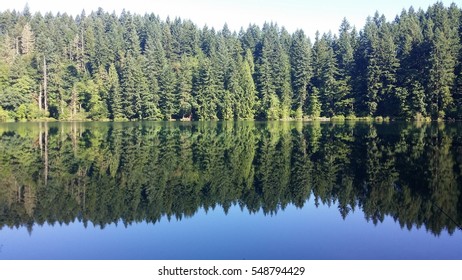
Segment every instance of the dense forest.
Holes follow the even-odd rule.
[[[453,234],[462,223],[462,125],[458,123],[374,123],[266,122],[220,122],[164,123],[150,122],[72,123],[7,124],[0,127],[0,228],[25,226],[32,230],[33,225],[71,223],[77,220],[85,224],[91,223],[103,227],[110,223],[156,222],[161,219],[191,217],[201,208],[208,210],[221,206],[226,212],[235,204],[252,213],[260,211],[266,214],[275,214],[290,204],[303,208],[306,202],[337,207],[341,216],[346,219],[351,211],[362,211],[366,219],[378,224],[388,216],[405,228],[424,227],[435,235],[445,231]]]
[[[63,120],[89,119],[96,120],[157,120],[272,119],[381,117],[408,119],[462,119],[462,11],[454,4],[447,8],[441,3],[436,3],[425,11],[411,8],[390,21],[378,13],[367,19],[364,27],[359,32],[344,19],[337,33],[316,34],[313,42],[299,29],[292,34],[275,23],[267,23],[260,27],[252,24],[238,32],[231,32],[225,23],[221,31],[206,27],[200,28],[190,21],[177,18],[162,20],[154,14],[139,15],[124,11],[119,15],[99,10],[74,17],[66,14],[32,14],[27,7],[21,12],[7,10],[0,13],[0,120],[26,120],[52,118]]]

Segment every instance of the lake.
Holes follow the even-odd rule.
[[[84,123],[0,123],[0,259],[428,259],[462,259],[462,124],[458,123],[274,122],[142,122],[109,123],[88,122]]]

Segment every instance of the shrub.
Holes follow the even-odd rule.
[[[6,111],[2,108],[0,106],[0,122],[4,122],[8,120],[9,119],[9,115],[7,111]]]

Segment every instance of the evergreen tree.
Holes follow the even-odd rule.
[[[411,6],[408,12],[403,11],[399,18],[396,34],[398,39],[397,50],[397,55],[400,62],[400,67],[397,71],[397,82],[401,87],[404,94],[398,94],[399,102],[399,114],[405,118],[414,118],[418,116],[426,116],[425,101],[425,95],[422,95],[422,85],[425,74],[423,66],[426,60],[423,49],[423,38],[422,29],[420,25],[419,18]]]
[[[396,94],[396,71],[399,66],[399,62],[396,56],[396,46],[391,31],[391,27],[385,20],[384,15],[380,16],[377,12],[373,19],[368,18],[364,32],[364,38],[365,46],[364,48],[367,66],[367,95],[365,99],[365,103],[367,110],[367,114],[372,116],[377,114],[386,116],[397,115],[396,109],[399,103]]]
[[[293,94],[293,101],[292,108],[295,112],[296,118],[302,118],[307,96],[308,84],[312,76],[311,61],[311,47],[309,41],[302,30],[298,30],[293,35],[290,49],[291,71],[291,82]]]
[[[111,56],[112,56],[110,44],[108,36],[104,33],[106,33],[105,20],[107,23],[107,19],[104,14],[102,14],[96,18],[94,27],[95,41],[95,56],[93,57],[93,61],[94,67],[98,67],[102,66],[106,68],[111,61]],[[102,13],[102,11],[99,12]]]
[[[193,97],[193,74],[196,70],[197,66],[197,60],[194,58],[183,56],[181,60],[181,68],[177,71],[176,82],[177,80],[176,91],[176,95],[178,99],[178,108],[177,113],[182,119],[187,118],[193,119],[192,111],[194,107],[198,107]]]
[[[259,118],[273,119],[288,118],[290,114],[292,90],[290,86],[290,66],[289,57],[282,45],[281,39],[278,34],[279,28],[274,24],[265,23],[263,30],[262,41],[261,45],[257,47],[256,81],[260,102],[259,107],[262,109],[258,113]]]
[[[308,105],[307,110],[307,114],[313,118],[318,118],[319,116],[320,118],[322,106],[321,108],[321,103],[319,100],[319,91],[315,86],[314,88],[313,86],[312,91],[309,95]]]
[[[121,105],[124,110],[124,114],[127,119],[139,119],[143,118],[143,113],[142,108],[146,106],[144,106],[146,100],[142,99],[148,91],[147,82],[144,76],[140,66],[142,64],[140,60],[135,58],[131,56],[125,57],[125,59],[121,74],[121,92],[122,100]]]
[[[109,89],[108,96],[109,96],[108,103],[109,115],[112,120],[119,120],[124,117],[122,105],[121,95],[121,91],[119,83],[119,79],[117,71],[115,65],[112,63],[109,68],[108,77],[108,85]]]
[[[254,119],[255,114],[256,94],[256,90],[253,78],[254,67],[253,66],[253,59],[250,50],[247,50],[245,60],[240,61],[238,73],[240,74],[238,85],[236,85],[236,90],[234,91],[236,95],[236,106],[235,111],[237,119]]]
[[[349,115],[354,114],[354,105],[355,101],[352,92],[352,78],[354,59],[355,34],[349,22],[344,17],[339,30],[339,37],[334,46],[334,50],[338,63],[338,74],[337,79],[338,83],[339,101],[337,102],[335,110],[338,115]]]
[[[313,46],[301,29],[291,33],[274,23],[265,23],[262,28],[252,24],[236,33],[226,25],[219,31],[206,26],[200,30],[192,21],[179,19],[163,21],[155,14],[137,15],[124,11],[119,15],[99,9],[87,15],[83,12],[75,18],[66,14],[39,13],[0,11],[0,106],[8,119],[31,119],[48,116],[58,119],[90,118],[95,119],[259,119],[270,120],[316,116],[379,116],[408,119],[427,117],[434,119],[459,119],[462,115],[462,48],[461,9],[454,4],[448,7],[438,2],[424,11],[404,10],[391,23],[378,13],[367,19],[365,26],[358,33],[344,18],[336,35],[329,33],[316,35]]]
[[[149,23],[147,27],[146,41],[145,45],[144,56],[145,57],[143,71],[144,69],[145,76],[148,82],[148,91],[147,96],[150,109],[148,114],[149,118],[154,119],[160,117],[160,113],[158,107],[161,91],[161,79],[167,64],[167,62],[161,40],[160,29],[159,24],[155,21]]]
[[[323,116],[330,117],[334,116],[337,111],[335,110],[340,106],[339,104],[344,96],[344,92],[339,91],[339,84],[337,79],[338,71],[337,63],[332,45],[332,38],[331,34],[324,34],[320,39],[318,34],[317,34],[313,48],[313,57],[314,73],[312,81],[312,85],[319,90],[319,100],[321,103],[321,109]]]
[[[175,75],[171,66],[165,64],[163,68],[159,78],[160,92],[160,100],[159,102],[162,109],[162,114],[164,119],[168,120],[172,119],[173,114],[179,110],[176,108],[175,91]]]
[[[31,28],[29,23],[26,23],[23,28],[21,35],[21,54],[28,54],[34,51],[35,37],[35,36]]]
[[[197,103],[197,108],[195,108],[195,113],[196,117],[200,120],[212,120],[217,119],[217,108],[218,98],[216,95],[216,78],[213,72],[213,68],[209,59],[205,57],[200,57],[199,64],[198,74],[195,78],[194,89],[195,95],[194,97]]]
[[[126,56],[128,56],[136,58],[140,55],[141,50],[140,46],[140,42],[136,27],[134,21],[133,16],[129,14],[127,14],[124,18],[123,26],[124,30],[123,31],[123,35],[124,51]]]
[[[460,38],[458,35],[458,30],[459,26],[457,22],[457,18],[451,19],[441,3],[439,3],[429,8],[428,15],[430,17],[428,25],[428,31],[427,36],[430,41],[430,53],[428,61],[430,65],[427,89],[428,110],[433,118],[443,118],[453,105],[453,100],[451,92],[455,79],[455,70],[460,44]]]
[[[269,34],[265,34],[261,44],[257,46],[256,57],[257,61],[256,66],[256,82],[258,93],[258,97],[259,101],[257,107],[259,111],[257,113],[258,118],[269,119],[269,114],[267,113],[271,110],[278,110],[278,108],[271,108],[271,100],[276,94],[276,90],[272,80],[271,71],[271,54],[270,52],[272,48],[270,44],[278,39],[276,38],[268,38]],[[279,113],[275,114],[278,115]]]

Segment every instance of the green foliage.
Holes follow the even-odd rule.
[[[234,204],[252,213],[261,212],[272,216],[290,204],[302,207],[308,200],[316,204],[335,205],[343,219],[352,211],[362,211],[369,222],[378,223],[391,216],[403,228],[423,228],[436,235],[446,232],[454,233],[462,220],[460,205],[462,194],[458,183],[461,179],[459,148],[462,133],[459,125],[451,123],[444,125],[436,123],[400,123],[390,124],[338,122],[334,124],[315,122],[304,124],[300,122],[236,122],[209,122],[182,124],[148,122],[134,123],[43,123],[0,126],[0,209],[1,213],[0,228],[36,225],[71,222],[76,219],[102,227],[121,221],[125,224],[143,221],[154,224],[161,219],[190,217],[200,209],[210,210],[220,206],[226,211]]]
[[[202,58],[199,65],[198,75],[195,79],[196,81],[194,85],[195,99],[197,101],[196,116],[199,120],[212,120],[217,119],[217,111],[218,101],[216,83],[217,78],[213,72],[210,60],[207,58]]]
[[[123,65],[121,77],[121,104],[124,109],[124,114],[127,119],[142,119],[144,115],[148,114],[147,108],[151,107],[145,103],[149,100],[144,96],[148,94],[148,87],[146,78],[142,73],[140,58],[136,58],[132,56],[125,57],[125,64]]]
[[[257,50],[256,77],[256,83],[260,102],[258,118],[271,119],[288,118],[290,114],[290,109],[292,105],[292,89],[290,85],[290,65],[289,56],[284,47],[281,34],[277,25],[271,24],[266,24],[263,28],[262,41]]]
[[[23,121],[24,120],[30,120],[39,119],[39,118],[43,117],[42,112],[40,112],[39,108],[34,104],[21,104],[17,109],[15,113],[15,119]]]
[[[178,97],[178,108],[177,115],[182,118],[192,118],[193,107],[198,107],[193,96],[193,73],[197,67],[197,59],[184,56],[182,59],[181,68],[178,69],[176,79],[177,83],[176,88],[176,94]]]
[[[109,117],[113,120],[121,120],[124,116],[122,108],[121,91],[120,87],[118,74],[114,64],[111,64],[109,68],[108,77],[108,98],[107,105],[109,113]]]
[[[308,104],[307,113],[310,117],[314,118],[318,118],[321,114],[321,104],[319,100],[319,92],[317,88],[315,86],[312,90],[311,94],[309,96],[309,100]]]
[[[307,95],[307,88],[312,75],[311,62],[311,48],[309,40],[305,36],[302,30],[296,31],[293,35],[291,47],[290,51],[291,69],[291,80],[293,91],[293,103],[292,108],[297,111],[297,118],[302,116],[303,112],[301,112],[305,104]]]
[[[9,116],[8,111],[7,111],[0,107],[0,121],[3,122],[7,121],[9,118]]]
[[[245,119],[249,120],[254,119],[255,114],[255,110],[257,98],[257,93],[254,82],[253,77],[254,71],[252,54],[251,54],[250,50],[247,50],[245,58],[236,66],[241,68],[237,70],[236,77],[232,86],[236,86],[234,92],[236,95],[236,103],[234,111],[237,119]]]
[[[317,34],[312,45],[301,29],[291,34],[274,23],[265,23],[262,28],[252,25],[238,33],[230,31],[226,23],[221,31],[205,27],[200,29],[190,21],[178,19],[161,21],[156,15],[140,15],[124,12],[120,15],[110,14],[102,10],[74,18],[64,14],[28,14],[0,12],[0,17],[5,18],[0,36],[0,107],[16,119],[28,119],[25,108],[32,104],[45,112],[31,115],[48,116],[58,119],[75,119],[79,118],[123,120],[196,119],[283,119],[313,116],[331,117],[336,115],[370,117],[380,116],[394,118],[412,119],[416,115],[433,119],[461,118],[462,90],[462,77],[461,10],[455,4],[445,8],[440,2],[423,11],[405,10],[390,23],[379,12],[367,19],[364,28],[358,32],[344,18],[337,33]]]
[[[175,100],[175,76],[172,67],[168,65],[164,65],[163,69],[161,69],[161,73],[159,78],[159,82],[161,94],[159,103],[162,109],[163,113],[164,119],[169,120],[171,119],[173,114],[177,111]]]

